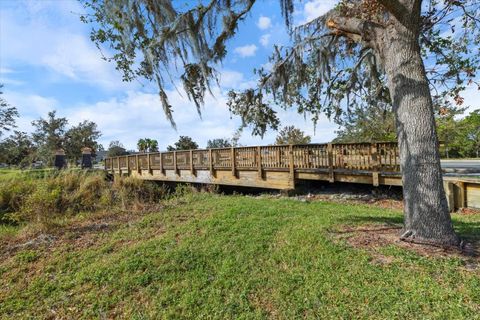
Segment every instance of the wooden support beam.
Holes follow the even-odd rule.
[[[231,149],[231,166],[232,176],[237,177],[236,170],[235,148],[233,146]]]
[[[261,153],[261,148],[259,145],[257,148],[257,161],[258,173],[258,177],[261,179],[263,179],[262,160]]]
[[[334,171],[333,154],[333,147],[331,143],[330,142],[327,146],[328,165],[329,167],[329,182],[332,183],[335,181]]]
[[[127,174],[130,175],[130,164],[129,157],[127,154],[126,158]]]
[[[119,175],[121,175],[121,170],[120,161],[120,157],[117,157],[117,164]]]

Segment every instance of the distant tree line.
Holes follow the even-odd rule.
[[[445,158],[455,158],[480,157],[480,110],[475,110],[466,115],[464,113],[466,108],[451,105],[448,107],[440,107],[435,110],[435,117],[437,132],[439,138],[441,155]],[[355,110],[344,115],[340,121],[341,125],[334,142],[342,143],[361,142],[396,141],[395,124],[394,117],[392,109],[377,106]]]
[[[77,164],[82,154],[81,148],[90,147],[94,153],[104,149],[97,141],[101,134],[94,122],[90,121],[84,121],[68,128],[68,119],[61,117],[57,117],[56,111],[50,111],[46,118],[40,118],[32,122],[34,130],[31,134],[15,130],[5,139],[0,142],[0,163],[24,167],[31,165],[32,163],[40,161],[43,165],[48,166],[53,165],[55,151],[59,149],[64,149],[67,159],[73,164]]]

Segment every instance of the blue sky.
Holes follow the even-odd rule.
[[[146,137],[158,139],[161,149],[176,141],[180,135],[189,135],[203,148],[209,138],[231,138],[240,122],[237,118],[231,118],[226,105],[226,94],[230,88],[247,88],[254,83],[253,69],[266,63],[273,44],[287,43],[288,39],[283,24],[278,1],[274,0],[259,1],[249,16],[240,26],[237,36],[229,42],[228,53],[221,70],[221,88],[214,88],[214,97],[207,97],[201,121],[192,102],[174,90],[169,92],[170,103],[175,106],[174,116],[177,126],[177,131],[171,128],[162,111],[155,86],[144,81],[122,82],[120,73],[116,71],[113,64],[103,61],[99,52],[89,38],[90,27],[80,22],[79,16],[84,10],[76,0],[44,0],[38,1],[0,0],[0,83],[4,84],[5,98],[19,109],[21,116],[18,122],[19,130],[31,132],[31,121],[44,116],[51,110],[57,110],[58,114],[68,118],[71,126],[83,120],[90,120],[97,123],[102,133],[101,143],[106,147],[111,140],[119,140],[129,149],[135,148],[137,139]],[[311,135],[314,142],[326,142],[334,138],[337,126],[324,117],[319,120],[315,133],[311,121],[293,110],[280,111],[279,115],[283,125],[295,125]],[[307,21],[329,10],[338,1],[332,0],[312,0],[301,3],[294,18],[299,22]],[[276,132],[270,132],[262,139],[251,136],[250,131],[246,129],[239,142],[244,145],[267,144],[274,142]],[[480,96],[473,88],[464,94],[466,105],[479,101]]]

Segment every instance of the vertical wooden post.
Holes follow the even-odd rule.
[[[190,150],[189,154],[190,158],[190,171],[193,176],[195,176],[194,166],[193,159],[193,150]]]
[[[120,161],[120,157],[117,157],[117,164],[119,175],[121,175],[121,170]]]
[[[136,168],[138,173],[141,174],[142,170],[141,172],[139,157],[139,156],[137,153],[135,157],[136,164]]]
[[[235,149],[233,146],[231,149],[231,168],[232,174],[235,178],[236,176],[236,162],[235,153]]]
[[[160,159],[160,171],[163,176],[165,174],[163,166],[163,154],[161,153],[159,153]]]
[[[262,161],[261,152],[261,148],[259,145],[257,148],[257,158],[258,176],[259,178],[263,179]]]
[[[149,153],[147,153],[147,166],[148,172],[150,175],[154,173],[152,173],[151,164],[151,154]]]
[[[126,158],[127,174],[128,175],[130,175],[130,166],[129,157],[127,154]]]
[[[213,154],[212,149],[207,150],[209,151],[209,165],[210,175],[213,177],[215,177],[214,166],[213,158]]]
[[[466,206],[466,187],[465,183],[460,181],[457,184],[459,188],[459,200],[458,207],[461,208],[465,208]]]
[[[373,143],[375,144],[371,144],[371,148],[373,149],[371,153],[373,169],[372,175],[373,181],[373,186],[379,186],[379,176],[380,164],[378,156],[378,143]]]
[[[279,168],[283,167],[281,165],[281,150],[280,148],[282,147],[279,147],[274,149],[276,153],[276,160],[275,160],[276,162],[275,167]]]
[[[177,166],[177,152],[175,151],[173,151],[173,159],[174,171],[177,176],[179,174]]]
[[[293,146],[291,143],[288,148],[289,162],[289,169],[290,177],[292,188],[295,188],[295,180],[294,163],[294,159]]]
[[[330,142],[327,146],[328,163],[329,169],[329,182],[333,183],[335,180],[334,172],[333,153],[333,146]]]

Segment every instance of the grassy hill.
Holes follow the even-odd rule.
[[[372,243],[376,238],[358,237],[359,233],[349,232],[361,226],[362,230],[378,229],[393,230],[401,221],[401,212],[364,205],[298,201],[293,199],[221,195],[187,192],[163,201],[162,207],[151,213],[108,212],[77,216],[28,242],[18,233],[15,240],[0,252],[0,317],[5,319],[36,318],[123,318],[129,319],[190,318],[246,319],[257,318],[291,319],[296,318],[414,318],[473,319],[480,318],[480,271],[477,258],[446,255],[439,251],[431,256],[400,246],[394,242]],[[462,236],[478,241],[480,226],[480,215],[459,216],[455,215],[455,226]]]

